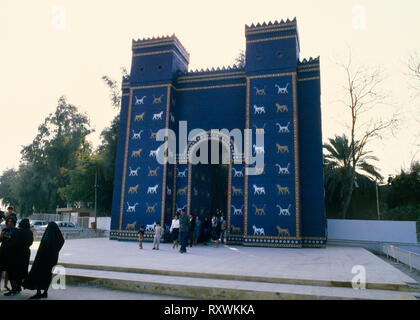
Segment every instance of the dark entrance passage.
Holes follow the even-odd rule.
[[[212,155],[212,148],[209,148],[208,160],[208,164],[198,164],[191,167],[192,172],[191,187],[191,199],[190,212],[195,216],[199,215],[202,220],[206,217],[210,219],[217,216],[226,218],[227,214],[227,206],[229,165],[222,163],[223,153],[229,152],[225,146],[220,143],[218,150],[219,163],[211,163]],[[198,157],[200,150],[198,150],[197,155]]]
[[[206,216],[210,219],[217,216],[226,218],[227,210],[228,178],[229,165],[217,164],[199,164],[192,167],[191,200],[190,212],[195,216],[199,215],[202,220]]]

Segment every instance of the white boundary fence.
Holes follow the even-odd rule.
[[[35,213],[28,217],[31,220],[40,220],[49,222],[53,221],[57,221],[60,220],[60,215],[58,214],[47,214],[39,213]]]
[[[89,217],[80,217],[76,219],[71,219],[72,222],[78,227],[86,229],[90,228],[89,223]]]
[[[399,248],[392,245],[384,245],[382,249],[383,251],[387,256],[387,258],[391,257],[395,259],[397,262],[401,262],[409,266],[410,267],[410,271],[412,271],[412,269],[417,269],[415,270],[420,271],[420,254],[415,253],[410,251]]]
[[[110,229],[111,217],[97,217],[97,229],[100,230],[105,230],[109,231]],[[90,224],[95,221],[95,219],[94,217],[90,217],[89,220],[89,227],[90,229]]]

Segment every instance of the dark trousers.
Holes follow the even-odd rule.
[[[188,234],[188,245],[192,246],[193,245],[194,235],[194,231],[189,231]]]
[[[188,232],[180,232],[181,244],[180,252],[181,251],[186,251],[187,244],[188,238]]]

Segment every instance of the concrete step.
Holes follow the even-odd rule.
[[[356,290],[352,288],[296,284],[274,283],[255,281],[232,280],[197,277],[181,276],[127,272],[95,270],[91,269],[71,268],[67,266],[66,271],[66,278],[68,283],[82,283],[90,285],[100,286],[119,290],[176,296],[197,299],[225,299],[229,300],[244,299],[270,300],[317,299],[349,300],[356,299],[397,300],[411,300],[420,299],[420,294],[409,292],[372,289]]]
[[[303,285],[325,287],[348,288],[352,289],[352,285],[350,281],[323,280],[315,279],[291,278],[269,277],[234,274],[208,273],[156,269],[140,268],[113,266],[94,265],[70,263],[60,263],[63,267],[74,269],[78,269],[102,271],[108,271],[124,273],[131,273],[149,275],[158,275],[176,277],[198,278],[226,280],[245,281],[278,284]],[[420,288],[407,283],[389,283],[367,282],[366,287],[367,289],[399,291],[408,292],[416,292],[420,294]]]

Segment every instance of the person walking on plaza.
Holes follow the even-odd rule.
[[[222,216],[221,221],[221,242],[223,245],[225,236],[226,228],[227,224],[225,219]]]
[[[153,250],[159,250],[160,240],[164,232],[164,229],[161,227],[159,222],[156,222],[154,238],[153,245]]]
[[[47,298],[48,296],[47,292],[52,279],[52,269],[57,264],[60,250],[63,246],[65,241],[59,228],[55,222],[50,222],[45,231],[42,238],[29,274],[22,286],[27,289],[32,290],[37,290],[36,294],[29,299]],[[40,290],[44,290],[43,294]]]
[[[194,233],[194,237],[193,242],[194,246],[196,246],[200,236],[201,232],[201,224],[202,224],[199,216],[196,216],[195,225]]]
[[[143,245],[144,235],[145,230],[144,225],[141,225],[138,231],[139,237],[139,249],[143,249]]]
[[[221,222],[218,216],[217,216],[214,221],[214,227],[212,231],[212,237],[215,242],[216,242],[215,247],[218,247],[219,245],[220,238],[221,234]]]
[[[10,281],[12,285],[12,290],[5,294],[5,296],[10,296],[15,295],[21,291],[21,286],[23,279],[27,278],[30,255],[30,247],[33,242],[33,234],[30,228],[30,224],[28,219],[23,219],[20,223],[14,234],[10,240],[8,244],[9,250],[9,254],[7,266],[7,271]]]
[[[181,215],[179,221],[180,225],[179,229],[181,238],[181,246],[180,251],[181,253],[185,253],[187,252],[186,247],[187,247],[188,233],[189,232],[190,222],[188,216],[186,216],[185,211],[183,208],[181,211]]]
[[[188,216],[190,224],[188,235],[188,244],[191,248],[193,246],[194,232],[196,226],[194,217],[190,214]]]
[[[178,248],[178,242],[179,230],[180,226],[179,217],[177,213],[173,218],[170,229],[170,234],[172,235],[173,245],[173,249],[176,248]]]

